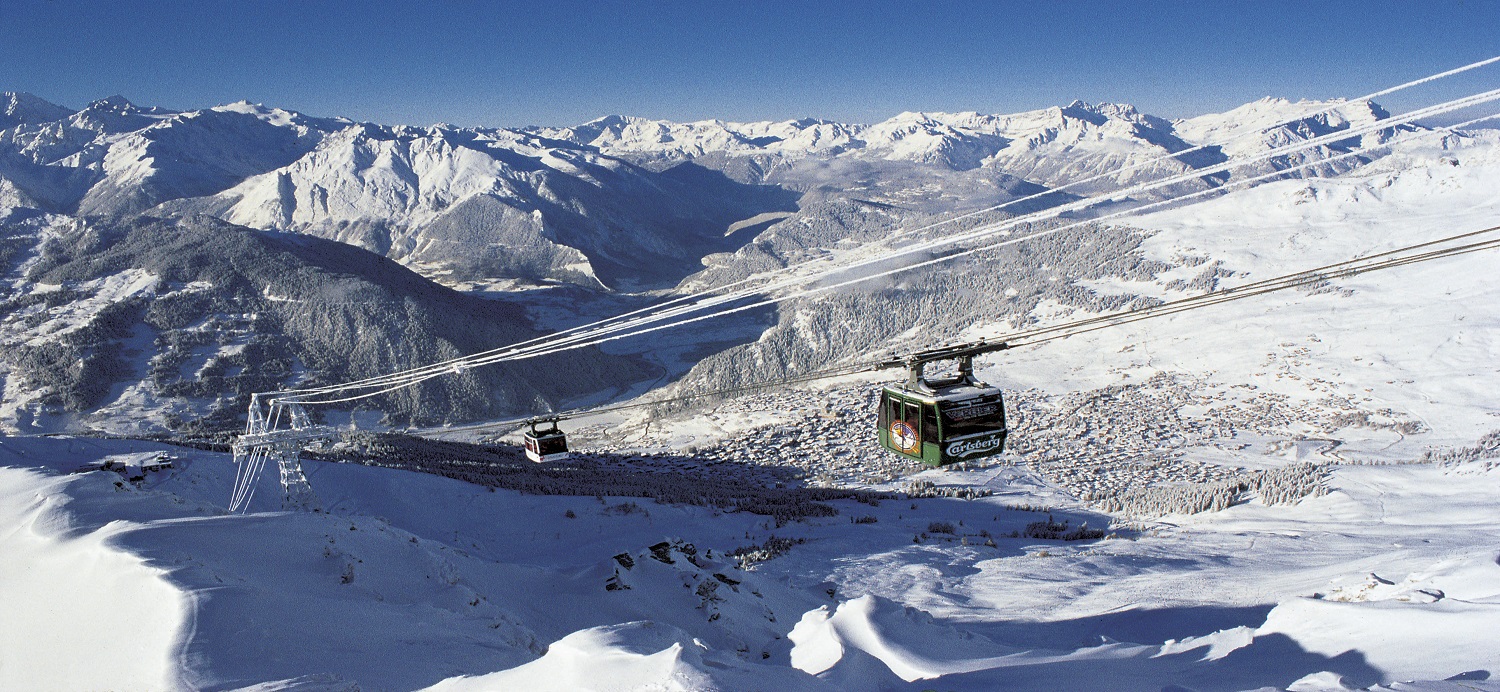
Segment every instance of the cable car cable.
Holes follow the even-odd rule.
[[[1082,221],[1019,238],[1010,239],[964,250],[911,265],[906,265],[878,273],[771,298],[720,312],[688,318],[662,325],[642,328],[637,331],[564,346],[544,352],[517,355],[510,360],[520,360],[594,345],[662,330],[833,290],[866,281],[941,263],[980,252],[1018,243],[1107,219],[1133,215],[1143,210],[1173,204],[1190,198],[1221,192],[1224,188],[1214,188],[1136,207],[1093,219]],[[1229,184],[1244,185],[1283,176],[1293,171],[1360,155],[1372,150],[1447,131],[1447,129],[1425,131],[1413,137],[1358,149],[1336,156],[1275,171]],[[1457,127],[1500,116],[1495,114],[1462,123]]]
[[[1500,231],[1500,225],[1403,247],[1369,256],[1326,265],[1157,305],[1109,314],[975,342],[966,346],[989,345],[1011,349],[1040,344],[1107,328],[1170,315],[1332,280],[1434,260],[1500,248],[1500,238],[1487,240],[1405,256],[1399,254]],[[547,418],[561,420],[705,398],[719,397],[877,371],[889,365],[891,359],[881,359],[821,370],[799,376],[671,397],[548,414]],[[532,419],[528,418],[444,429],[443,434],[477,431],[526,423]]]
[[[563,346],[543,347],[539,350],[517,353],[498,358],[481,360],[469,363],[466,367],[475,367],[492,363],[535,357],[578,348],[655,331],[660,329],[733,313],[839,287],[853,283],[912,269],[970,254],[981,250],[1031,239],[1099,220],[1093,219],[1037,233],[1021,238],[1011,239],[989,246],[971,249],[955,254],[869,276],[859,277],[853,280],[827,286],[804,290],[800,292],[714,313],[608,338],[599,338],[569,343],[566,339]],[[1376,148],[1384,148],[1395,142],[1388,142],[1370,147],[1366,147],[1344,154],[1263,175],[1222,186],[1126,210],[1099,218],[1110,218],[1139,212],[1144,209],[1172,203],[1222,190],[1230,185],[1242,185],[1285,174],[1293,170],[1323,164]],[[328,400],[308,400],[306,396],[293,398],[288,402],[311,404],[342,403],[378,395],[449,373],[445,368],[429,367],[427,372],[414,377],[409,375],[405,380],[391,380],[394,385],[378,391]],[[1446,103],[1405,114],[1401,117],[1413,119],[1460,108],[1466,108],[1479,103],[1500,99],[1499,89]],[[1314,140],[1289,149],[1296,151],[1321,145],[1321,139],[1340,140],[1349,138],[1362,132],[1346,130]],[[1268,158],[1285,155],[1288,148],[1277,148],[1267,152],[1256,159]],[[1443,129],[1422,131],[1416,136],[1427,136],[1441,132],[1450,132],[1459,126],[1451,126]],[[848,267],[842,267],[837,271],[845,271],[858,266],[879,261],[889,261],[890,257],[881,257]],[[1366,127],[1371,130],[1387,129],[1394,124],[1389,120],[1376,121],[1380,127]],[[1164,186],[1181,182],[1181,176],[1151,185]],[[343,385],[329,390],[347,390],[354,387]],[[1199,171],[1190,177],[1196,178],[1209,172]],[[801,279],[804,283],[818,277],[814,276]],[[897,255],[911,254],[916,251],[905,251]],[[1234,165],[1245,165],[1245,161],[1236,161]],[[615,329],[630,329],[627,325]],[[1488,116],[1469,123],[1495,116]],[[944,242],[954,242],[948,238]],[[1117,192],[1112,197],[1122,194]]]
[[[1434,114],[1439,110],[1443,111],[1471,106],[1485,101],[1476,99],[1484,99],[1487,94],[1478,95],[1456,100],[1403,115],[1396,118],[1391,118],[1374,122],[1378,126],[1371,129],[1387,129],[1392,126],[1408,121]],[[530,344],[551,338],[555,338],[557,334],[553,334],[518,344],[486,352],[447,361],[417,369],[408,372],[414,374],[424,370],[431,371],[435,374],[447,374],[446,369],[456,367],[456,371],[489,363],[485,362],[473,364],[465,364],[489,354],[495,354],[518,347],[524,344]],[[388,382],[403,381],[394,378],[401,378],[405,373],[396,373],[390,375],[380,376],[361,381],[321,388],[312,388],[292,390],[285,390],[271,394],[307,394],[320,393],[359,387],[361,385],[378,385],[381,381]],[[1267,158],[1294,152],[1320,145],[1323,139],[1330,139],[1330,140],[1347,138],[1359,133],[1352,130],[1347,130],[1311,140],[1307,140],[1293,148],[1276,148],[1259,158]],[[1433,76],[1388,89],[1383,93],[1388,93],[1417,84],[1478,67],[1490,64],[1500,59],[1500,55],[1486,61],[1482,61],[1438,75]],[[1155,184],[1158,187],[1174,184],[1187,180],[1200,178],[1206,175],[1212,174],[1215,170],[1207,169],[1200,169],[1185,174],[1173,177]],[[835,268],[834,271],[844,271],[877,261],[889,261],[890,257],[882,257],[849,266]],[[600,321],[606,322],[624,317],[628,315],[656,309],[675,301],[669,301],[660,305],[647,307],[609,320]],[[1225,163],[1230,168],[1252,162],[1258,159],[1242,160],[1236,160]],[[1105,201],[1130,193],[1130,189],[1122,191],[1117,191],[1105,197]],[[966,216],[959,216],[946,221],[933,224],[917,229],[922,230],[960,219]],[[743,296],[727,296],[715,297],[715,301],[733,300]],[[811,280],[826,274],[819,274],[797,280],[797,282],[803,282]],[[962,237],[958,239],[943,239],[945,244],[962,241],[969,238]],[[920,246],[916,251],[910,250],[900,254],[910,254],[914,252],[931,248],[927,246]],[[1066,210],[1049,209],[1038,213],[1060,213]],[[1090,198],[1081,201],[1093,203],[1098,202],[1097,198]],[[708,305],[694,306],[687,309],[691,310],[700,309]],[[1054,191],[1060,190],[1068,186],[1064,186],[1041,194],[1049,194]],[[804,266],[814,262],[807,262],[788,269]],[[589,325],[585,325],[564,332],[578,330]],[[1325,112],[1335,109],[1330,107],[1317,112]],[[737,283],[748,281],[757,277],[750,277]],[[1237,138],[1252,133],[1243,133],[1229,141]],[[1076,181],[1069,185],[1080,184],[1085,181]],[[765,291],[768,287],[761,287],[756,291]],[[1155,162],[1169,157],[1158,157]],[[368,394],[373,396],[386,391]],[[1013,200],[1005,204],[1013,203],[1019,200]],[[713,290],[721,290],[725,287],[720,287]],[[974,235],[972,231],[965,235]],[[1254,132],[1259,133],[1266,128]],[[980,212],[970,212],[971,215]],[[1112,173],[1117,175],[1119,170]],[[1377,96],[1383,92],[1376,92]],[[1173,155],[1180,155],[1186,151]],[[1304,114],[1303,118],[1310,117]],[[331,401],[323,403],[335,403]],[[783,286],[775,286],[778,288]]]

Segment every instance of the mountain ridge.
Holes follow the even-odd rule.
[[[135,105],[121,96],[101,99],[76,112],[8,94],[0,99],[60,118],[0,128],[0,230],[7,234],[3,257],[15,272],[10,321],[0,335],[38,343],[8,366],[5,417],[33,421],[49,406],[75,414],[112,403],[150,409],[153,416],[223,421],[239,414],[228,404],[204,404],[208,390],[182,383],[205,374],[235,396],[273,388],[319,369],[333,379],[373,375],[514,342],[534,319],[556,330],[588,320],[547,291],[509,295],[512,288],[572,284],[616,302],[648,290],[697,290],[879,240],[890,231],[1007,203],[1085,178],[1098,178],[1077,192],[1109,191],[1158,174],[1189,174],[1181,189],[1210,190],[1233,178],[1225,173],[1191,179],[1192,171],[1225,159],[1219,145],[1164,159],[1287,114],[1331,107],[1328,103],[1262,100],[1229,115],[1171,122],[1123,104],[1081,102],[1016,114],[907,112],[870,126],[811,119],[741,124],[715,120],[686,124],[610,115],[572,129],[381,125],[308,115],[243,101],[191,112]],[[433,321],[464,321],[452,304],[426,299],[380,318],[350,314],[328,323],[347,359],[340,367],[270,368],[274,381],[232,382],[245,349],[286,354],[320,341],[316,331],[223,324],[230,341],[210,354],[202,335],[154,325],[131,310],[150,310],[159,298],[181,302],[183,286],[158,290],[161,258],[143,249],[112,273],[59,280],[35,265],[73,225],[120,229],[145,249],[141,234],[160,233],[164,244],[184,231],[237,238],[251,228],[277,243],[321,237],[334,256],[350,245],[390,260],[391,283],[415,270],[425,279],[526,303],[528,313],[513,315],[514,332],[484,338],[442,337],[443,351],[390,351],[414,337],[390,332],[392,323],[425,324],[424,333],[443,331]],[[798,351],[807,327],[842,321],[881,322],[870,330],[850,329],[877,343],[902,329],[869,317],[868,295],[782,307],[720,332],[704,330],[665,346],[656,385],[683,376],[689,388],[752,381],[764,362],[812,366],[842,353],[835,343]],[[615,396],[647,376],[640,365],[623,363],[594,372],[587,387],[514,387],[484,403],[499,384],[466,382],[392,403],[390,420],[465,421],[551,407],[568,398]],[[977,260],[975,281],[924,279],[905,284],[918,290],[873,289],[892,315],[941,309],[929,293],[964,291],[965,303],[1024,312],[1050,300],[1088,309],[1098,302],[1087,291],[1016,263],[1025,257]],[[1350,113],[1312,117],[1249,139],[1248,149],[1335,132],[1387,117],[1376,104],[1337,104]],[[1085,252],[1050,246],[1030,255],[1102,269],[1136,261],[1128,232]],[[288,313],[291,326],[324,319],[299,313],[299,298],[269,281],[256,292],[234,292],[267,314]],[[361,285],[392,311],[401,291],[373,274]],[[1075,197],[1058,193],[1024,208],[988,212],[965,223],[992,221]],[[1146,279],[1151,267],[1122,266],[1089,280]],[[67,333],[43,334],[33,321],[66,315]],[[1332,155],[1340,149],[1326,146],[1256,171]],[[89,363],[106,392],[63,364]],[[229,250],[209,263],[224,277],[235,274]],[[363,331],[388,345],[359,351]],[[91,262],[112,251],[102,246],[78,256]],[[941,319],[941,330],[958,331],[963,325]],[[1320,171],[1337,174],[1368,159]],[[1012,296],[1017,280],[1034,292]],[[751,330],[763,343],[745,346]]]
[[[1263,99],[1225,114],[1173,121],[1141,112],[1130,104],[1083,102],[1011,114],[907,112],[868,126],[813,118],[742,123],[714,119],[684,123],[611,114],[574,127],[475,128],[387,125],[319,117],[243,101],[196,110],[141,107],[120,96],[103,97],[77,112],[16,91],[0,94],[0,205],[52,213],[112,216],[209,214],[253,228],[304,233],[358,245],[448,280],[559,281],[606,289],[668,288],[700,270],[709,255],[735,251],[751,237],[730,231],[763,214],[797,211],[799,196],[877,185],[880,198],[929,204],[933,189],[969,189],[961,197],[1005,201],[1005,191],[1021,183],[1052,187],[1091,177],[1084,194],[1116,189],[1148,176],[1185,173],[1285,141],[1316,136],[1387,116],[1377,105]],[[1350,114],[1311,117],[1229,148],[1202,144],[1302,112],[1336,107]],[[1281,168],[1336,152],[1325,147],[1272,166]],[[1183,186],[1197,190],[1222,184],[1230,176],[1221,173]]]

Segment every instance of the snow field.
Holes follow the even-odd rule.
[[[148,474],[137,488],[109,470],[62,476],[95,458],[160,448],[135,441],[5,439],[6,507],[22,506],[16,493],[61,505],[53,514],[112,540],[92,549],[145,571],[175,611],[150,602],[162,634],[152,646],[159,676],[139,686],[219,688],[259,684],[408,689],[446,682],[438,689],[725,689],[898,689],[939,684],[945,689],[1098,689],[1160,689],[1165,681],[1199,690],[1283,686],[1324,670],[1358,685],[1405,679],[1438,679],[1487,666],[1486,640],[1500,588],[1500,545],[1493,540],[1500,472],[1477,465],[1344,467],[1333,473],[1331,494],[1288,506],[1244,505],[1213,513],[1168,518],[1102,541],[1068,543],[1009,536],[1041,518],[1108,524],[1030,471],[1008,466],[920,474],[944,486],[992,489],[991,498],[837,502],[841,515],[778,526],[764,517],[618,498],[526,496],[413,473],[351,465],[306,462],[331,515],[276,514],[274,479],[257,496],[258,514],[227,517],[212,501],[227,493],[232,471],[225,456],[180,449],[176,468]],[[89,604],[93,625],[72,625],[70,635],[107,637],[107,622],[136,622],[140,583],[89,573],[104,597]],[[728,554],[773,536],[793,541],[789,551],[744,572]],[[12,641],[35,634],[29,618],[3,628]],[[64,555],[69,541],[43,531],[47,551]],[[35,596],[38,602],[70,601],[72,594],[50,589]],[[63,680],[51,669],[30,667],[39,680]]]
[[[126,520],[116,520],[99,527],[75,527],[69,520],[65,506],[70,502],[90,502],[115,491],[110,474],[94,474],[87,478],[48,476],[35,469],[0,468],[0,585],[0,609],[5,625],[0,627],[0,685],[6,689],[88,689],[157,690],[175,687],[181,673],[179,644],[194,609],[194,597],[174,587],[161,569],[116,545],[118,536],[135,528]]]

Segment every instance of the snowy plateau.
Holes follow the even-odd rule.
[[[872,126],[822,121],[680,123],[611,116],[573,127],[485,128],[383,126],[245,103],[181,112],[108,97],[75,111],[24,93],[0,94],[0,690],[1500,690],[1500,299],[1493,251],[1436,259],[981,356],[976,374],[1005,391],[1011,433],[1005,455],[934,470],[898,459],[875,442],[874,402],[893,371],[565,420],[574,458],[540,465],[523,459],[515,426],[484,436],[463,426],[575,408],[732,389],[893,354],[1147,306],[1500,225],[1500,132],[1405,124],[1376,104],[1261,100],[1221,114],[1167,121],[1122,104],[1079,103],[1020,114],[906,113]],[[341,437],[307,451],[302,463],[323,511],[283,511],[276,473],[258,476],[247,513],[227,511],[237,472],[228,449],[252,393],[370,377],[510,344],[774,271],[792,275],[1011,219],[1038,238],[645,336],[451,375],[359,405],[317,412]],[[1047,209],[1098,195],[1115,199],[1057,219]]]

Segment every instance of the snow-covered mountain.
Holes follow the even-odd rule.
[[[151,434],[174,430],[210,435],[239,428],[249,394],[300,384],[341,382],[413,367],[538,336],[515,304],[465,295],[437,285],[387,259],[345,244],[290,234],[255,231],[207,217],[165,219],[142,216],[127,220],[42,217],[11,225],[3,255],[26,258],[6,275],[6,299],[0,302],[0,425],[19,432],[42,433],[90,429],[122,434]],[[564,368],[546,357],[521,368],[488,368],[458,375],[438,387],[418,387],[378,399],[375,417],[394,423],[430,424],[547,411],[566,399],[626,385],[647,374],[634,360],[588,352],[569,357]]]
[[[703,255],[733,248],[725,230],[735,222],[764,212],[794,210],[794,195],[772,188],[739,184],[691,164],[658,174],[587,149],[516,132],[354,125],[324,138],[317,147],[286,165],[258,174],[219,194],[167,205],[168,212],[203,211],[251,227],[296,231],[355,244],[400,260],[492,277],[559,278],[592,285],[671,284],[697,269]]]
[[[67,108],[47,101],[25,92],[0,92],[0,128],[10,128],[17,125],[55,121],[65,118],[75,112]]]
[[[1213,145],[1224,154],[1232,157],[1253,156],[1287,144],[1332,134],[1354,127],[1369,125],[1388,118],[1390,114],[1378,105],[1370,102],[1315,102],[1303,100],[1295,102],[1269,97],[1220,114],[1211,114],[1174,122],[1174,130],[1185,140],[1197,145]],[[1379,129],[1364,135],[1289,156],[1277,157],[1251,170],[1258,171],[1286,169],[1357,149],[1383,143],[1399,132],[1416,131],[1415,126],[1403,125],[1391,128]],[[1336,175],[1356,167],[1357,161],[1318,167],[1310,170],[1317,175]],[[1309,112],[1330,109],[1309,117],[1297,117]]]
[[[8,164],[0,169],[13,184],[42,202],[41,210],[60,213],[120,215],[143,211],[169,200],[215,194],[252,175],[287,164],[305,155],[326,135],[350,124],[346,121],[309,118],[293,112],[241,103],[182,113],[156,108],[141,108],[118,96],[94,102],[86,108],[54,121],[20,125],[0,133],[0,159]]]
[[[1267,99],[1231,111],[1188,120],[1170,121],[1143,113],[1128,104],[1074,102],[1066,106],[1007,115],[964,113],[904,113],[874,125],[843,124],[817,120],[735,123],[716,120],[684,123],[611,116],[570,128],[534,128],[539,134],[590,146],[649,165],[659,166],[681,160],[767,159],[758,167],[762,180],[796,183],[806,160],[856,159],[869,162],[901,162],[930,164],[958,172],[986,168],[1040,184],[1056,186],[1098,176],[1103,179],[1076,189],[1086,192],[1102,190],[1169,173],[1181,173],[1223,161],[1227,155],[1257,152],[1272,144],[1321,135],[1389,115],[1373,103],[1343,104],[1339,112],[1298,119],[1300,115],[1341,104]],[[1108,173],[1199,146],[1207,148],[1112,176]],[[1255,139],[1239,135],[1290,120],[1297,121]]]
[[[119,97],[100,100],[75,114],[23,95],[7,95],[15,114],[0,132],[0,204],[55,213],[116,216],[147,211],[172,214],[207,212],[261,229],[297,231],[356,244],[431,271],[493,278],[560,279],[591,285],[668,285],[697,269],[702,255],[734,248],[741,238],[725,238],[731,224],[766,212],[795,210],[795,195],[778,189],[740,184],[693,165],[666,172],[646,171],[593,150],[514,131],[392,127],[321,118],[245,103],[187,112],[138,107]]]
[[[76,112],[24,94],[7,94],[0,138],[0,217],[8,235],[6,261],[19,307],[4,337],[16,343],[37,341],[33,321],[156,296],[156,260],[133,254],[105,275],[93,270],[109,243],[58,253],[55,235],[79,222],[106,239],[142,233],[130,219],[142,212],[211,234],[203,214],[243,228],[317,236],[376,253],[450,286],[485,288],[560,281],[596,290],[710,286],[831,252],[854,252],[896,230],[1092,178],[1069,193],[1111,190],[1160,175],[1189,174],[1179,189],[1206,189],[1234,179],[1239,170],[1191,177],[1199,169],[1273,145],[1378,122],[1387,115],[1375,105],[1261,101],[1224,114],[1171,123],[1122,104],[1073,104],[1012,115],[905,113],[871,126],[820,121],[676,123],[612,116],[571,128],[491,129],[391,126],[324,118],[244,102],[185,112],[138,106],[119,96],[101,99]],[[1069,235],[1012,259],[976,258],[973,271],[925,275],[893,292],[849,293],[742,319],[724,330],[698,330],[649,353],[670,380],[696,367],[685,384],[702,387],[756,380],[770,366],[805,368],[847,356],[849,344],[881,345],[903,332],[896,316],[926,314],[934,333],[961,332],[966,311],[952,311],[954,293],[993,316],[1020,316],[1050,301],[1092,310],[1131,302],[1132,296],[1101,297],[1078,289],[1074,281],[1144,280],[1165,267],[1144,260],[1129,232],[1107,231],[1107,242],[1073,245]],[[174,339],[148,321],[122,328],[143,345],[71,344],[11,356],[5,408],[19,425],[55,415],[62,425],[93,409],[143,404],[136,384],[176,346],[142,346],[152,338]],[[494,407],[438,391],[397,407],[426,420],[456,420],[537,407],[507,393]],[[190,400],[207,393],[155,381],[152,408],[179,421],[202,415],[227,416],[227,404]],[[579,324],[579,306],[553,294],[526,303],[545,329]],[[374,373],[435,357],[436,353],[380,353],[377,348],[338,372]],[[38,255],[75,263],[60,293],[37,269]],[[641,371],[623,366],[593,381],[597,392],[617,392]],[[458,352],[479,351],[499,343],[470,333],[441,337]],[[1338,104],[1343,114],[1318,115],[1248,138],[1268,124]],[[68,358],[112,369],[97,378],[60,367]],[[446,321],[449,309],[423,304],[412,319]],[[547,405],[584,391],[565,387],[537,395]],[[94,347],[137,352],[128,358],[89,359]],[[1005,213],[1021,212],[1075,197],[1058,195]],[[1058,267],[1088,267],[1069,281],[1057,281]],[[1299,155],[1316,160],[1347,149],[1324,147]],[[262,296],[271,312],[289,309],[279,298]],[[1346,162],[1320,172],[1337,175],[1353,165]],[[1202,145],[1178,159],[1153,160]],[[1005,217],[994,211],[969,222]],[[241,397],[252,385],[229,387]]]
[[[359,245],[446,280],[481,279],[559,280],[618,288],[670,285],[695,272],[706,255],[734,251],[753,238],[730,232],[765,214],[795,212],[800,195],[859,194],[868,199],[945,211],[957,204],[1003,201],[1021,185],[1052,187],[1092,178],[1069,191],[1078,194],[1110,190],[1158,175],[1184,173],[1275,144],[1324,134],[1386,115],[1374,104],[1343,104],[1342,113],[1312,117],[1252,139],[1241,133],[1332,104],[1265,100],[1222,114],[1171,123],[1122,104],[1073,104],[1017,114],[904,113],[872,126],[808,120],[747,123],[712,121],[678,123],[612,115],[572,128],[485,129],[389,126],[322,118],[246,103],[185,112],[139,107],[116,95],[74,112],[26,94],[0,94],[0,204],[54,213],[104,215],[209,213],[248,227],[306,233]],[[1179,187],[1201,188],[1222,183],[1230,174],[1217,174]],[[1327,147],[1297,155],[1299,161],[1336,153]],[[1203,144],[1205,149],[1141,165]]]
[[[1349,102],[1338,100],[1324,102],[1266,97],[1223,113],[1210,114],[1174,121],[1171,125],[1174,132],[1185,141],[1195,144],[1217,144],[1228,156],[1256,153],[1301,136],[1325,134],[1386,119],[1391,115],[1373,102]],[[1310,116],[1304,114],[1334,107],[1338,108]]]

